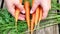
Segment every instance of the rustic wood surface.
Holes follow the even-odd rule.
[[[3,8],[6,8],[6,6],[4,2]],[[2,0],[0,0],[0,6],[1,8],[1,4]]]
[[[54,26],[47,27],[43,29],[37,31],[36,34],[59,34],[58,27],[58,25],[54,25]]]
[[[1,6],[1,1],[3,0],[0,0],[0,8]]]

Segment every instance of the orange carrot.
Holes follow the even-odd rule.
[[[36,10],[35,22],[35,26],[36,26],[39,20],[39,16],[40,12],[39,9],[40,11],[39,7],[39,5]]]
[[[32,18],[31,25],[31,34],[33,34],[34,26],[34,24],[36,28],[37,23],[41,20],[42,16],[42,8],[38,6],[36,10],[36,13],[32,14]],[[32,3],[34,3],[34,0],[33,1]]]
[[[18,21],[18,17],[20,13],[20,9],[16,7],[15,13],[15,17],[16,23]],[[22,4],[22,0],[20,0],[21,5]]]
[[[31,34],[33,34],[34,27],[35,21],[35,14],[37,13],[33,13],[32,15],[31,26]],[[32,0],[32,5],[33,7],[34,0]]]
[[[15,19],[16,23],[15,24],[16,30],[18,33],[17,27],[17,23],[20,12],[20,9],[16,7],[15,8]],[[21,5],[22,4],[22,0],[20,0]]]
[[[35,13],[32,14],[31,26],[31,34],[33,34],[34,29],[35,19]]]
[[[29,1],[25,1],[24,4],[25,9],[26,13],[26,19],[28,26],[28,30],[30,30],[30,8]]]
[[[20,13],[20,10],[16,8],[15,17],[16,23],[18,21],[18,17]]]
[[[42,18],[42,8],[43,7],[39,6],[39,15],[38,22],[36,22],[35,29],[37,24],[38,28],[39,26],[39,24]]]
[[[39,21],[40,22],[42,18],[42,12],[43,14],[42,7],[40,5],[40,10]]]

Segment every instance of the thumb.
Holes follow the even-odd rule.
[[[32,7],[31,11],[30,12],[31,14],[34,13],[39,4],[40,3],[35,2]]]

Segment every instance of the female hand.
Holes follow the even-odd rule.
[[[35,12],[35,11],[38,6],[38,5],[42,5],[41,6],[43,9],[43,14],[42,19],[45,19],[47,16],[49,9],[51,9],[51,0],[35,0],[31,10],[30,12],[31,14]]]
[[[5,0],[5,2],[9,12],[12,14],[13,17],[15,13],[15,6],[19,8],[22,13],[26,12],[25,11],[23,7],[20,3],[19,0]],[[25,15],[20,14],[18,19],[21,20],[25,20]]]

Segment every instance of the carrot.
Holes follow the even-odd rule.
[[[34,27],[35,21],[35,14],[37,13],[33,13],[32,15],[31,26],[31,34],[33,34]],[[32,5],[33,7],[34,0],[32,0]]]
[[[18,21],[18,17],[20,13],[20,10],[16,8],[15,12],[16,10],[15,15],[15,21],[17,22]]]
[[[36,13],[32,14],[32,18],[31,25],[31,34],[33,34],[34,26],[34,24],[36,28],[37,23],[41,20],[42,16],[42,10],[40,6],[38,6],[36,10]],[[34,3],[34,0],[33,1],[32,3]]]
[[[39,21],[40,22],[42,18],[42,12],[43,14],[42,9],[42,7],[40,5],[40,10]]]
[[[18,21],[18,17],[20,13],[20,12],[19,8],[16,7],[15,13],[15,17],[16,23]],[[21,5],[22,4],[22,0],[20,0]]]
[[[35,29],[37,24],[38,28],[39,26],[39,24],[42,18],[42,8],[43,7],[39,6],[39,13],[38,22],[36,22]]]
[[[35,13],[32,14],[31,26],[31,34],[33,34],[34,27],[35,21]]]
[[[40,11],[38,10],[40,10],[39,7],[39,5],[36,10],[35,22],[35,27],[37,25],[39,18]]]
[[[26,13],[26,19],[28,27],[28,30],[30,30],[30,8],[29,1],[25,1],[24,4],[25,9]]]
[[[16,11],[15,9],[15,19],[16,23],[15,24],[17,30],[17,23],[20,12],[20,9],[16,7],[15,6]],[[21,5],[22,4],[22,0],[20,0]]]

